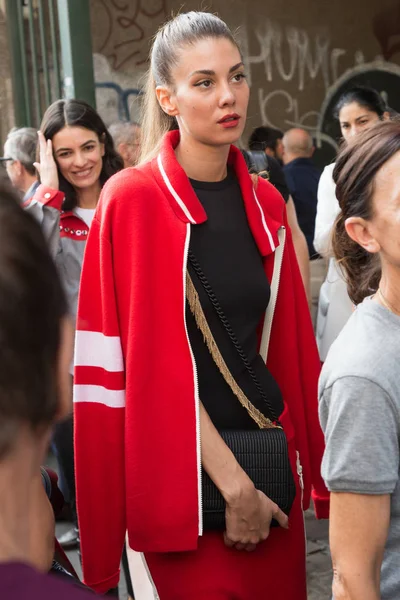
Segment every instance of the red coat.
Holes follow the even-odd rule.
[[[87,242],[82,274],[78,313],[75,359],[75,451],[78,511],[85,582],[100,592],[117,585],[121,551],[127,528],[132,549],[148,552],[186,551],[195,549],[202,531],[201,506],[199,404],[195,365],[185,324],[185,272],[191,227],[206,220],[206,214],[172,150],[179,140],[179,132],[170,132],[165,138],[159,156],[150,163],[117,173],[104,187]],[[280,386],[286,404],[281,420],[289,440],[295,437],[303,468],[304,480],[304,508],[308,508],[312,483],[315,489],[316,508],[321,516],[327,516],[328,493],[319,474],[324,442],[317,415],[317,381],[319,373],[319,360],[306,299],[291,239],[288,231],[267,364]],[[278,229],[287,225],[284,203],[279,193],[266,181],[260,180],[256,194],[241,153],[233,146],[228,157],[239,180],[249,224],[265,264],[266,275],[271,280]]]

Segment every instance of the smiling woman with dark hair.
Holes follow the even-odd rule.
[[[112,138],[100,116],[91,106],[80,100],[56,100],[45,112],[39,133],[38,161],[35,165],[40,175],[41,184],[26,207],[41,223],[59,270],[67,296],[70,314],[75,318],[84,251],[91,223],[94,216],[102,187],[109,178],[123,167],[123,160],[115,150]],[[53,443],[59,466],[62,490],[67,500],[73,505],[75,498],[72,418],[56,426]],[[73,528],[59,539],[65,548],[78,544],[77,528]]]

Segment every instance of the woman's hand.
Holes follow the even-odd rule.
[[[251,480],[241,467],[233,454],[217,431],[202,403],[200,403],[200,423],[202,438],[202,463],[204,468],[221,493],[226,503],[226,531],[224,535],[225,543],[229,546],[250,551],[255,549],[256,545],[268,537],[272,518],[275,518],[282,527],[288,528],[288,517],[264,494],[255,488]]]
[[[243,550],[251,551],[255,549],[257,544],[268,538],[270,530],[270,525],[273,518],[277,520],[281,527],[288,528],[288,518],[286,514],[260,490],[257,490],[250,480],[239,487],[237,493],[230,497],[226,496],[226,531],[224,535],[225,544],[230,547],[234,547],[239,550]]]
[[[47,187],[58,190],[59,188],[59,183],[57,165],[53,155],[52,144],[51,140],[46,140],[42,132],[38,130],[39,151],[40,163],[34,163],[34,166],[38,171],[41,183]]]

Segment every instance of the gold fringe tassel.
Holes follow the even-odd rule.
[[[222,375],[234,394],[242,405],[247,411],[249,415],[256,423],[260,429],[280,428],[259,411],[249,400],[237,383],[230,371],[216,343],[205,316],[200,301],[197,291],[187,271],[186,280],[186,294],[190,309],[195,319],[197,326],[203,334],[204,340],[211,355]]]

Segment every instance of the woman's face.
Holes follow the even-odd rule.
[[[90,188],[98,182],[102,168],[105,149],[95,132],[85,128],[77,126],[66,126],[53,136],[52,142],[54,155],[60,171],[66,180],[77,190],[81,189]]]
[[[399,177],[400,167],[400,151],[398,151],[378,170],[373,182],[372,215],[368,220],[358,217],[350,217],[345,224],[348,235],[368,252],[372,254],[379,253],[383,272],[389,267],[393,267],[400,273],[400,181]]]
[[[381,119],[376,112],[372,111],[356,102],[352,102],[342,107],[339,114],[339,119],[341,131],[343,138],[347,141],[360,132],[371,127]]]
[[[245,126],[249,96],[249,88],[245,78],[243,61],[238,50],[227,38],[208,38],[187,46],[179,52],[177,65],[172,68],[173,89],[158,87],[157,94],[161,105],[167,113],[177,117],[182,137],[186,136],[203,144],[215,146],[232,144],[240,138]]]
[[[373,216],[369,223],[370,231],[377,245],[376,250],[380,252],[382,263],[387,262],[400,269],[400,180],[399,176],[400,170],[400,150],[391,159],[386,162],[378,172],[374,181],[373,210]]]

